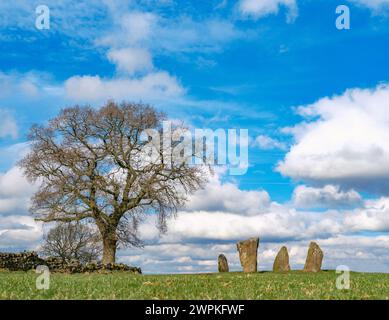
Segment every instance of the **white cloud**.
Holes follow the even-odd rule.
[[[222,51],[228,43],[238,39],[243,39],[250,36],[250,32],[244,32],[238,29],[231,21],[220,19],[209,19],[197,21],[189,17],[184,16],[172,21],[166,19],[162,21],[160,26],[156,31],[154,36],[152,39],[159,48],[163,51],[180,53],[181,52],[207,52]]]
[[[28,153],[29,149],[29,143],[27,142],[21,142],[23,143],[18,143],[5,147],[0,148],[0,167],[5,168],[9,168],[13,166],[18,159],[20,159]]]
[[[378,235],[370,237],[356,237],[351,234],[362,231],[383,232],[389,231],[389,198],[366,201],[360,208],[349,210],[335,210],[323,212],[314,212],[298,211],[285,205],[271,202],[267,193],[240,190],[233,182],[222,182],[222,176],[217,174],[204,191],[194,195],[185,211],[179,212],[177,218],[168,222],[168,233],[159,239],[154,217],[149,217],[140,228],[141,236],[147,243],[145,249],[127,249],[119,251],[119,260],[128,263],[142,267],[147,272],[211,272],[216,271],[217,254],[225,253],[229,259],[231,270],[241,270],[235,243],[239,240],[255,236],[260,236],[259,260],[261,269],[270,269],[275,255],[282,245],[287,245],[290,251],[292,268],[301,268],[304,261],[308,245],[311,240],[317,240],[325,252],[325,267],[334,269],[337,265],[345,264],[356,269],[367,271],[381,271],[389,267],[389,256],[387,252],[389,241],[388,237]],[[42,225],[34,221],[32,216],[23,211],[18,214],[16,202],[12,203],[12,199],[18,199],[20,203],[28,199],[32,192],[18,169],[14,168],[0,176],[0,199],[5,199],[11,204],[7,208],[4,202],[0,201],[0,239],[2,247],[8,250],[35,249],[39,244],[42,234]],[[349,199],[357,198],[353,193],[347,193]],[[336,189],[338,195],[343,193]],[[340,197],[347,198],[346,193]]]
[[[147,64],[134,66],[133,72],[143,70],[143,74],[129,74],[131,70],[129,61],[120,60],[119,53],[115,51],[114,55],[117,62],[118,70],[122,70],[126,68],[128,72],[123,72],[111,78],[103,78],[98,75],[79,75],[73,76],[61,83],[53,83],[49,75],[35,72],[30,72],[23,74],[10,73],[6,74],[0,72],[0,97],[11,98],[12,92],[19,92],[20,94],[16,96],[12,96],[12,101],[16,100],[21,103],[29,102],[33,99],[56,106],[59,100],[66,104],[74,102],[81,103],[103,103],[110,99],[120,100],[141,101],[153,103],[167,101],[177,101],[185,96],[186,91],[182,86],[179,80],[165,71],[154,71],[145,69]],[[16,122],[9,111],[0,109],[0,115],[2,118],[0,121],[0,137],[9,136],[16,138],[18,133]]]
[[[255,19],[261,18],[266,16],[274,14],[278,14],[281,7],[285,7],[287,11],[287,18],[288,22],[291,22],[297,17],[298,11],[296,0],[241,0],[238,5],[241,13],[246,16],[251,17]]]
[[[35,250],[39,245],[39,243],[42,238],[43,231],[42,230],[42,224],[35,221],[32,216],[5,216],[0,215],[0,251],[21,250]]]
[[[200,20],[194,20],[191,16],[184,15],[174,18],[164,18],[163,16],[148,12],[118,12],[113,12],[115,25],[114,28],[100,38],[95,41],[96,45],[114,48],[133,47],[139,47],[146,48],[154,54],[169,54],[187,52],[201,52],[220,51],[229,42],[249,36],[249,32],[240,30],[230,21],[223,19],[212,18]]]
[[[345,225],[349,231],[358,231],[362,230],[367,231],[381,231],[385,232],[389,231],[389,198],[381,198],[377,200],[370,200],[366,201],[365,208],[355,210],[351,213],[345,214]]]
[[[247,216],[236,214],[221,212],[211,212],[201,211],[189,213],[181,212],[176,219],[169,221],[169,234],[166,236],[168,240],[183,239],[187,241],[193,239],[204,239],[216,241],[233,241],[258,236],[267,241],[276,240],[281,241],[289,238],[289,240],[302,237],[307,238],[320,235],[327,232],[331,233],[337,231],[337,227],[334,223],[329,230],[322,222],[323,220],[316,220],[314,215],[310,214],[298,213],[291,211],[281,210],[277,212],[269,212],[254,216]]]
[[[237,185],[231,182],[222,183],[220,180],[220,176],[216,175],[211,177],[209,182],[204,189],[198,191],[189,197],[189,200],[185,207],[185,210],[190,211],[203,211],[201,210],[209,211],[230,212],[248,215],[254,215],[265,211],[270,205],[270,197],[268,193],[262,190],[254,191],[248,191],[240,190]]]
[[[32,194],[33,189],[30,183],[26,179],[23,175],[22,170],[17,167],[13,167],[5,173],[0,173],[0,196],[24,196]]]
[[[103,102],[108,99],[140,100],[152,103],[170,102],[174,99],[175,104],[187,104],[187,99],[182,99],[185,91],[177,79],[167,71],[159,69],[158,65],[154,66],[152,59],[156,56],[171,55],[175,53],[181,57],[183,52],[211,52],[223,50],[229,42],[246,36],[248,32],[239,30],[230,20],[217,18],[196,19],[188,15],[182,14],[175,18],[167,18],[155,8],[161,1],[145,1],[141,4],[94,0],[89,4],[90,10],[86,10],[86,5],[75,3],[69,0],[62,0],[48,4],[53,15],[66,7],[66,19],[61,15],[61,26],[58,30],[72,37],[74,45],[92,47],[103,53],[116,67],[118,73],[110,78],[104,78],[99,74],[85,74],[75,75],[63,83],[57,83],[51,86],[47,86],[47,76],[41,77],[32,73],[30,77],[23,75],[12,75],[12,86],[8,77],[2,81],[2,75],[0,71],[0,96],[6,95],[11,97],[14,91],[22,92],[22,99],[29,98],[64,98],[65,103]],[[26,13],[34,6],[19,3],[16,11]],[[1,4],[4,9],[14,13],[14,7]],[[26,29],[25,20],[21,19],[19,26]],[[7,26],[16,24],[9,21],[4,21]],[[164,1],[163,5],[171,5],[171,1]],[[52,28],[56,28],[57,24],[53,21]],[[102,12],[106,17],[100,20]],[[83,18],[88,11],[88,19]],[[18,13],[17,19],[21,18]],[[96,22],[91,25],[90,21]]]
[[[192,273],[217,272],[217,258],[220,253],[225,253],[231,271],[242,271],[235,241],[226,243],[207,243],[203,242],[197,243],[155,243],[147,245],[144,249],[128,249],[119,251],[119,261],[142,267],[142,271],[146,273]],[[340,265],[346,265],[355,271],[387,272],[389,268],[389,236],[370,237],[366,236],[337,236],[324,239],[310,239],[317,241],[324,252],[323,269],[335,269]],[[303,268],[309,244],[309,240],[281,242],[263,242],[260,238],[258,262],[260,270],[271,270],[274,259],[281,246],[286,245],[289,252],[291,269],[298,270]]]
[[[149,12],[138,12],[134,11],[132,12],[127,12],[122,16],[120,20],[120,24],[126,34],[122,34],[124,37],[123,41],[127,41],[131,44],[134,43],[138,43],[145,40],[149,38],[153,31],[157,22],[158,18],[156,14]]]
[[[349,266],[351,270],[363,272],[369,271],[378,272],[383,272],[387,273],[389,269],[389,236],[383,235],[373,237],[369,236],[351,236],[342,235],[325,239],[319,241],[324,251],[325,255],[324,261],[325,267],[334,269],[336,266],[343,265]]]
[[[303,2],[299,0],[240,0],[238,3],[238,9],[242,15],[254,19],[259,19],[271,15],[277,15],[281,8],[285,8],[287,17],[287,22],[293,22],[297,18],[298,14],[298,4]],[[389,0],[347,0],[350,2],[362,6],[366,7],[371,10],[377,15],[381,15],[386,13],[389,6]]]
[[[43,3],[50,8],[51,17],[55,17],[55,19],[51,19],[50,24],[51,29],[60,32],[65,35],[74,38],[92,38],[98,35],[101,31],[102,26],[100,17],[105,14],[107,15],[107,5],[109,1],[95,0],[90,0],[86,2],[71,0],[47,0]],[[0,12],[4,12],[3,18],[0,22],[0,28],[8,29],[20,28],[32,32],[26,41],[36,41],[40,36],[31,31],[34,29],[35,10],[39,3],[31,1],[0,1]]]
[[[161,17],[151,12],[132,11],[113,3],[109,5],[114,24],[113,28],[105,35],[95,41],[95,45],[107,49],[107,59],[115,65],[119,74],[110,79],[105,79],[97,75],[72,76],[65,83],[66,96],[73,100],[92,101],[104,101],[108,99],[123,100],[138,100],[157,101],[182,97],[185,91],[176,78],[165,71],[154,71],[153,56],[156,49],[155,45],[161,41],[160,35],[155,35],[163,28],[161,24]]]
[[[36,190],[34,186],[29,183],[23,175],[21,170],[17,167],[13,167],[5,173],[0,173],[0,215],[6,216],[9,215],[22,215],[27,213],[30,202],[30,198]]]
[[[276,149],[285,150],[287,149],[287,145],[283,142],[277,140],[265,135],[258,135],[253,143],[254,148],[255,147],[258,147],[264,150],[269,150]]]
[[[375,13],[379,13],[379,10],[381,10],[389,6],[389,0],[348,0],[350,1],[357,4],[365,6],[373,10]]]
[[[125,72],[131,74],[138,72],[153,70],[153,66],[151,54],[145,49],[135,48],[123,48],[125,49],[110,50],[107,55],[109,60],[117,65],[118,72]]]
[[[360,195],[352,190],[345,192],[334,186],[327,186],[321,189],[302,186],[295,190],[292,206],[271,201],[267,192],[247,191],[240,190],[235,184],[228,182],[221,182],[221,176],[215,176],[205,189],[191,196],[185,209],[180,212],[177,218],[169,221],[169,231],[162,241],[187,241],[195,239],[229,241],[256,236],[267,242],[273,241],[296,240],[328,237],[353,232],[367,231],[382,232],[389,230],[389,198],[382,198],[373,200],[363,201]],[[153,226],[155,222],[151,219],[147,224],[142,227],[142,232],[147,239],[156,241],[158,234]],[[326,209],[326,211],[317,212],[301,211],[295,209],[295,205],[306,208],[311,206]]]
[[[0,109],[0,138],[10,137],[14,139],[18,137],[18,127],[16,121],[9,111],[2,109]]]
[[[326,184],[330,183],[347,188],[362,189],[375,192],[384,192],[388,190],[389,183],[389,133],[387,129],[389,125],[388,103],[389,99],[389,85],[381,85],[374,89],[359,89],[347,90],[343,95],[330,98],[324,98],[311,105],[298,108],[298,113],[306,119],[304,121],[292,128],[283,129],[285,133],[290,133],[294,137],[295,143],[282,161],[277,166],[278,171],[297,180],[315,181]]]
[[[105,79],[97,75],[82,75],[69,78],[65,83],[66,96],[72,100],[91,101],[103,101],[108,99],[125,100],[146,100],[152,102],[166,100],[173,98],[182,98],[186,92],[176,78],[164,70],[154,71],[153,56],[174,52],[179,53],[186,51],[212,51],[219,50],[224,43],[243,36],[232,23],[224,20],[212,19],[198,22],[187,16],[174,19],[166,19],[154,13],[129,10],[112,4],[110,11],[114,22],[112,29],[95,41],[95,45],[107,51],[107,59],[115,65],[119,74],[110,79]]]
[[[334,269],[339,265],[347,265],[354,270],[365,271],[387,271],[389,267],[389,255],[386,250],[389,246],[389,238],[379,233],[389,231],[389,197],[361,202],[357,209],[341,209],[318,212],[299,211],[286,205],[273,202],[254,213],[251,206],[242,206],[241,210],[228,211],[224,203],[238,191],[229,184],[221,182],[220,174],[210,184],[208,191],[198,196],[195,202],[200,208],[193,207],[188,211],[179,212],[177,218],[168,221],[168,233],[160,238],[153,218],[149,218],[141,227],[140,231],[147,244],[143,251],[132,249],[120,251],[120,260],[143,267],[145,272],[161,273],[168,272],[215,272],[217,268],[217,256],[221,253],[226,254],[232,270],[241,270],[236,249],[236,241],[255,236],[260,238],[259,258],[260,268],[269,270],[280,247],[285,244],[289,249],[292,268],[299,269],[303,267],[309,242],[313,240],[318,242],[325,252],[324,267]],[[347,201],[356,202],[360,199],[358,194],[353,192],[343,192],[337,187],[319,189],[325,193],[324,201],[333,202],[334,206]],[[356,236],[355,234],[363,231],[377,232],[375,236]],[[246,194],[241,193],[239,203],[250,201]],[[221,206],[223,211],[214,211],[213,202]],[[312,188],[308,192],[320,190]],[[215,199],[214,194],[221,195]],[[199,202],[202,197],[203,203]]]
[[[159,19],[157,15],[151,12],[127,11],[122,12],[121,10],[113,9],[111,12],[116,28],[115,32],[111,32],[95,41],[97,45],[101,45],[114,47],[131,46],[143,44],[150,38],[157,26],[158,19]]]
[[[164,72],[154,72],[146,75],[140,78],[125,78],[103,79],[98,76],[76,76],[72,77],[65,82],[65,88],[67,97],[71,99],[85,101],[104,101],[109,99],[122,100],[142,100],[147,99],[147,101],[158,99],[164,99],[181,96],[186,91],[182,88],[177,79]]]
[[[339,186],[327,185],[321,188],[315,188],[302,185],[297,187],[296,187],[293,193],[293,204],[298,208],[322,208],[326,209],[335,208],[348,208],[352,207],[361,206],[363,202],[361,195],[357,192],[353,190],[345,191],[340,190]]]
[[[35,71],[33,70],[25,73],[21,73],[13,71],[7,72],[8,73],[0,71],[0,97],[4,99],[11,98],[11,102],[23,98],[30,102],[35,99],[38,98],[46,93],[50,93],[50,86],[47,84],[52,82],[52,78],[49,74],[42,72]],[[15,92],[18,92],[18,95],[15,95]]]
[[[28,213],[28,208],[30,204],[30,198],[37,189],[26,181],[21,171],[18,167],[13,167],[4,173],[0,173],[0,251],[9,250],[15,250],[36,249],[41,238],[42,234],[42,223],[35,222],[33,216]]]
[[[36,186],[30,184],[24,176],[22,170],[17,166],[12,166],[10,169],[4,172],[0,172],[0,216],[6,217],[7,216],[20,216],[28,214],[28,209],[30,205],[30,198],[36,190]],[[1,161],[0,164],[6,166],[13,165],[15,161],[19,159],[27,153],[29,149],[28,143],[18,143],[4,148],[0,148],[0,158],[9,158],[10,162],[3,164]]]
[[[169,232],[161,240],[166,242],[183,241],[195,241],[199,242],[206,241],[233,241],[258,236],[265,242],[280,242],[326,238],[350,232],[368,231],[385,231],[389,222],[389,216],[386,211],[369,211],[371,221],[380,220],[381,226],[378,222],[374,224],[358,223],[357,216],[362,214],[362,209],[348,212],[342,211],[310,212],[296,210],[283,205],[272,203],[271,207],[265,212],[256,215],[240,214],[219,211],[215,212],[209,211],[179,212],[178,217],[168,222]],[[156,233],[152,234],[149,229],[147,234],[155,240]]]
[[[20,88],[21,92],[27,96],[32,97],[36,97],[38,94],[39,90],[36,85],[36,84],[26,79],[20,83]]]

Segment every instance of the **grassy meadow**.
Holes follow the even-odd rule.
[[[35,284],[37,276],[34,272],[16,272],[0,271],[0,299],[228,299],[384,299],[389,300],[389,274],[350,273],[351,286],[350,290],[338,290],[335,285],[338,274],[333,271],[325,271],[315,274],[304,273],[300,271],[294,271],[286,274],[267,272],[261,272],[253,274],[234,273],[218,274],[162,275],[135,275],[122,272],[103,274],[52,274],[50,280],[50,290],[37,290]]]

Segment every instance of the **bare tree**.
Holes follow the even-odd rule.
[[[91,227],[77,221],[78,222],[64,223],[59,223],[45,234],[44,239],[45,243],[42,247],[42,252],[47,256],[60,258],[64,261],[69,261],[73,259],[78,259],[82,264],[96,260],[100,257],[102,251],[101,238],[99,233]]]
[[[157,157],[149,157],[151,136],[145,139],[142,133],[150,129],[161,131],[165,116],[148,105],[124,103],[120,105],[110,102],[99,110],[88,107],[76,107],[64,109],[45,126],[34,125],[30,131],[31,151],[19,164],[30,181],[41,185],[33,198],[31,210],[39,220],[68,222],[89,219],[97,225],[103,241],[103,263],[114,263],[118,241],[132,245],[139,245],[136,231],[141,218],[146,214],[156,214],[158,218],[158,227],[163,232],[166,227],[166,219],[176,212],[177,208],[185,203],[187,194],[200,188],[204,181],[202,167],[189,165],[184,161],[177,161],[172,157],[160,151]],[[155,146],[163,142],[153,141]]]

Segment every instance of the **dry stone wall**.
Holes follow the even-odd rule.
[[[24,252],[20,253],[0,253],[0,269],[6,269],[12,271],[27,271],[35,268],[39,265],[46,265],[51,272],[72,273],[101,272],[108,271],[125,271],[140,274],[142,273],[140,268],[133,267],[123,264],[110,264],[94,263],[82,264],[77,260],[73,260],[66,262],[61,259],[52,257],[45,259],[40,258],[36,252]]]
[[[11,271],[25,271],[30,270],[35,268],[39,265],[44,264],[44,260],[40,258],[36,252],[23,252],[21,253],[0,253],[0,269],[7,269]]]

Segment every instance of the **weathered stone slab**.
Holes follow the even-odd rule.
[[[278,253],[275,259],[273,266],[273,272],[286,272],[290,271],[289,258],[289,256],[287,248],[284,246],[283,246]]]
[[[309,247],[305,264],[304,269],[304,271],[309,272],[317,272],[321,271],[322,261],[324,256],[323,252],[317,243],[313,242],[311,242],[309,246]]]
[[[218,258],[218,271],[221,272],[229,272],[229,268],[227,259],[224,254],[220,254]]]
[[[257,254],[259,243],[259,238],[252,238],[247,240],[238,242],[237,245],[237,249],[239,253],[240,261],[243,268],[243,272],[247,273],[256,272],[257,272]]]

